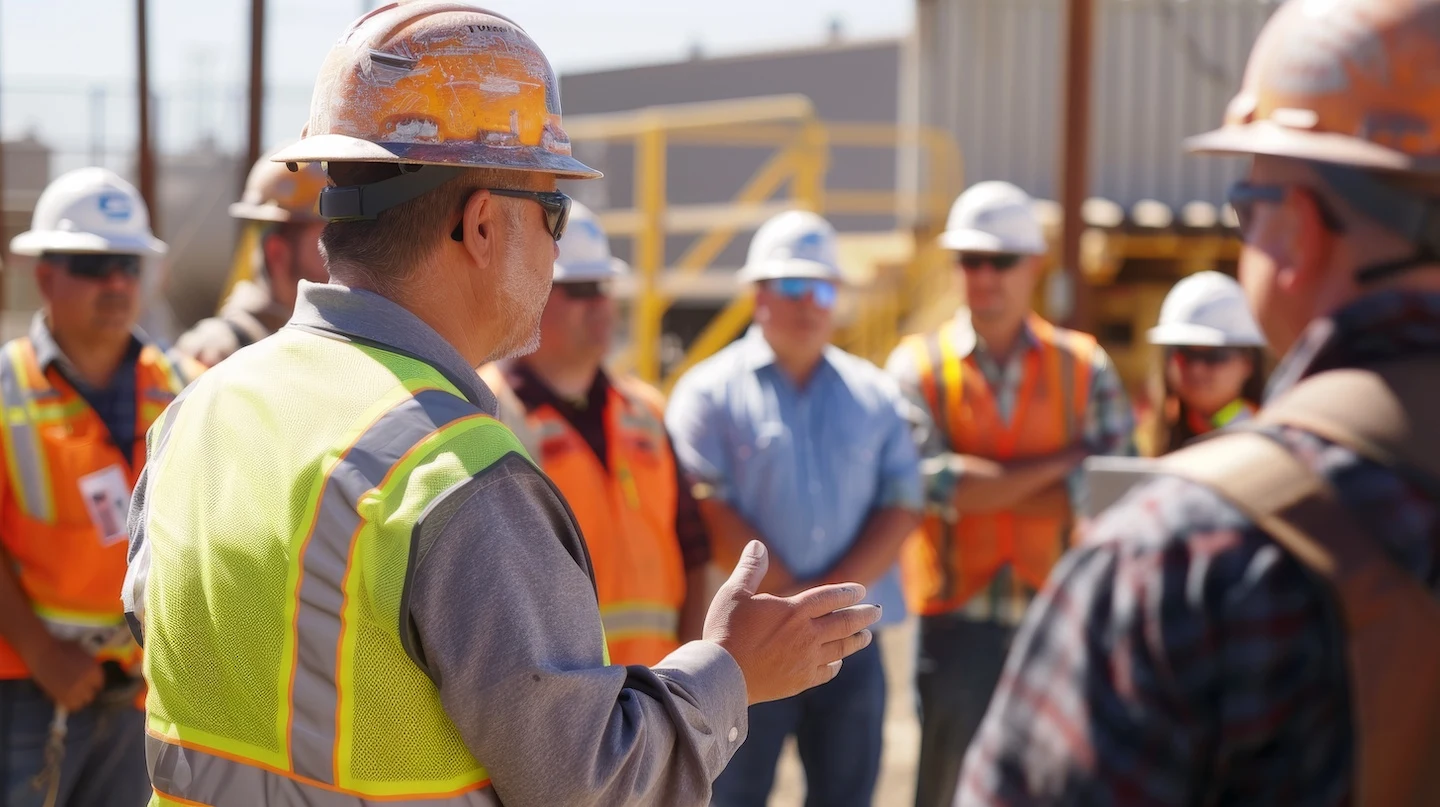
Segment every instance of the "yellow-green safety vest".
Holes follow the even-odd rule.
[[[430,503],[512,452],[529,458],[511,431],[470,402],[436,369],[414,358],[298,329],[286,329],[210,370],[149,432],[151,461],[144,519],[150,568],[142,596],[149,764],[156,804],[250,807],[267,804],[347,807],[371,801],[456,805],[495,805],[484,766],[471,755],[443,708],[437,687],[407,651],[411,639],[401,627],[413,536]]]

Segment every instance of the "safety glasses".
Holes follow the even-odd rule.
[[[568,195],[557,191],[533,191],[489,188],[476,189],[487,190],[493,195],[532,200],[540,205],[544,211],[548,229],[554,240],[559,241],[567,226],[572,200]],[[452,240],[463,241],[463,221],[457,224],[451,234]]]
[[[106,253],[64,253],[64,254],[47,254],[44,259],[64,266],[67,273],[74,277],[89,280],[105,280],[116,272],[127,278],[135,278],[140,275],[142,263],[141,257],[137,255]]]
[[[569,300],[589,300],[609,297],[611,293],[611,284],[607,281],[589,281],[587,282],[577,282],[555,283],[554,287],[560,290]]]
[[[1292,186],[1284,184],[1266,184],[1252,183],[1242,180],[1233,184],[1227,194],[1229,203],[1236,213],[1239,234],[1245,239],[1249,238],[1253,226],[1256,206],[1261,203],[1276,204],[1283,202],[1287,193]],[[1323,198],[1306,188],[1301,187],[1297,189],[1309,194],[1316,206],[1323,225],[1333,233],[1340,233],[1344,231],[1343,223]]]
[[[1191,364],[1213,366],[1221,365],[1239,357],[1241,353],[1240,348],[1227,347],[1180,346],[1169,348],[1171,355],[1177,358],[1184,364]]]
[[[976,271],[988,265],[999,272],[1007,271],[1019,265],[1023,258],[1021,255],[1008,253],[960,253],[957,258],[957,264],[967,271]]]
[[[783,278],[771,281],[770,287],[779,296],[788,300],[799,301],[809,297],[813,304],[819,308],[829,310],[835,306],[838,296],[836,285],[831,281],[813,278]]]

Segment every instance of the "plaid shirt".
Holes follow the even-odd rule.
[[[1149,482],[1100,517],[1086,543],[1063,560],[1026,617],[983,727],[966,760],[957,805],[988,805],[1285,805],[1289,807],[1337,807],[1351,802],[1353,743],[1343,637],[1329,591],[1234,508],[1201,485],[1171,477]],[[1271,432],[1320,473],[1394,558],[1440,595],[1440,507],[1390,470],[1307,433],[1279,427]],[[1318,370],[1440,348],[1440,294],[1374,294],[1313,327],[1277,371],[1271,394]]]
[[[900,384],[910,404],[910,418],[919,449],[929,508],[943,513],[949,509],[957,486],[962,480],[953,449],[934,425],[938,413],[932,413],[919,387],[919,374],[909,350],[902,346],[891,355],[886,369]],[[1089,398],[1083,429],[1083,442],[1094,454],[1134,455],[1134,414],[1119,376],[1104,349],[1095,349],[1091,369]],[[970,355],[996,396],[997,413],[1008,423],[1014,415],[1024,375],[1027,353],[1040,349],[1039,341],[1027,323],[1022,326],[1019,345],[1003,363],[979,339]],[[1013,575],[1009,565],[1003,566],[989,585],[961,608],[961,617],[1010,625],[1018,624],[1036,592]],[[1082,472],[1079,468],[1066,479],[1074,510],[1083,511],[1085,493]],[[957,327],[954,322],[943,327]]]

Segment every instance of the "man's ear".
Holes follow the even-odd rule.
[[[1287,193],[1287,203],[1284,209],[1287,260],[1277,273],[1277,281],[1282,290],[1290,293],[1307,291],[1317,288],[1326,278],[1335,234],[1325,225],[1325,219],[1314,191],[1301,187],[1291,187]]]
[[[460,227],[462,234],[461,244],[476,266],[482,268],[490,266],[494,261],[494,256],[499,240],[500,215],[494,196],[485,190],[476,190],[467,200],[463,209]]]

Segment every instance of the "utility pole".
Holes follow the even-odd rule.
[[[139,190],[147,206],[152,230],[158,235],[160,231],[158,202],[155,185],[155,166],[151,138],[150,93],[148,59],[148,41],[147,0],[136,0],[137,63],[138,131],[138,154]]]
[[[264,62],[265,16],[265,0],[251,0],[249,93],[248,98],[248,133],[246,158],[242,167],[242,185],[246,174],[260,157],[263,137]]]
[[[1090,119],[1094,14],[1093,0],[1067,0],[1067,42],[1063,81],[1065,89],[1061,134],[1062,152],[1061,201],[1063,216],[1061,271],[1066,272],[1072,302],[1067,320],[1069,327],[1085,330],[1090,326],[1091,307],[1090,292],[1081,263],[1080,245],[1085,226],[1082,216],[1082,208],[1088,192],[1088,159],[1090,139]]]

